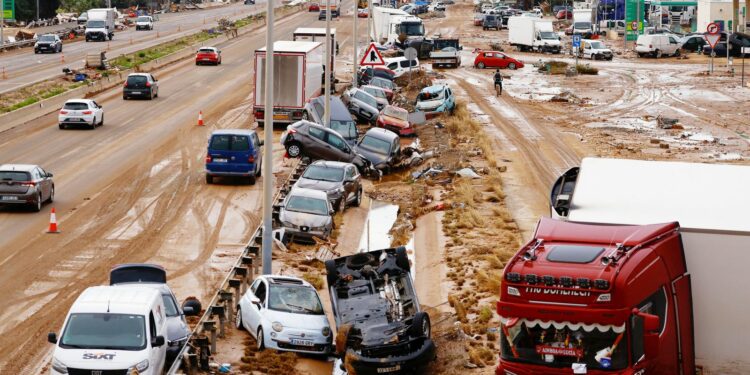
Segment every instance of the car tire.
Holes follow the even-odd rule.
[[[288,157],[295,158],[301,157],[302,153],[302,145],[297,142],[291,142],[287,147],[286,149]]]
[[[36,54],[39,54],[39,51],[38,50],[34,50],[35,55]]]
[[[238,306],[237,306],[235,318],[235,328],[240,331],[245,330],[244,325],[243,327],[242,321],[241,308]]]
[[[128,100],[128,96],[124,95],[123,96],[123,100]]]
[[[257,170],[255,172],[255,176],[257,177],[261,177],[262,175],[262,163],[261,163],[257,165]]]
[[[657,49],[654,54],[655,58],[659,59],[660,58],[662,57],[662,53],[661,51]]]
[[[326,274],[326,278],[327,284],[329,288],[333,286],[338,279],[338,273],[336,265],[334,260],[326,260],[325,263]]]
[[[63,124],[59,124],[58,126],[60,130],[66,129],[65,128],[65,126]]]
[[[358,207],[361,205],[362,197],[362,189],[359,189],[356,196],[354,201],[353,206]]]
[[[202,310],[202,305],[200,301],[196,298],[194,297],[189,297],[182,303],[181,307],[183,311],[187,307],[191,307],[197,316],[198,315],[199,315]]]
[[[248,177],[248,183],[251,185],[255,185],[256,181],[256,176],[254,175],[252,175]]]
[[[213,184],[214,180],[213,182],[213,176],[212,176],[208,174],[207,173],[205,177],[206,183],[207,184]]]
[[[645,57],[645,53],[640,53],[639,51],[638,56],[638,57],[643,58]]]
[[[409,329],[409,334],[413,337],[421,337],[430,338],[431,332],[431,326],[429,316],[426,312],[420,311],[415,314],[412,319],[412,323]]]
[[[263,351],[265,348],[263,332],[263,328],[259,326],[256,339],[256,349],[259,351]]]
[[[680,49],[676,49],[673,55],[673,56],[678,57],[680,56]]]
[[[93,130],[97,127],[97,124],[95,120],[96,119],[92,120],[92,124],[90,125],[90,129]]]
[[[512,63],[509,63],[507,67],[508,67],[508,69],[512,70],[516,70],[516,64],[511,62]]]
[[[485,64],[482,62],[481,62],[477,64],[477,68],[479,69],[483,69],[485,68]]]
[[[37,196],[37,200],[33,203],[32,207],[31,207],[34,212],[39,212],[41,211],[42,203],[42,196],[40,192]]]
[[[410,269],[410,266],[408,257],[406,252],[406,248],[403,246],[399,246],[396,250],[396,264],[401,268],[407,271],[407,273]]]
[[[48,196],[47,202],[52,203],[54,200],[55,188],[53,184],[51,187],[50,194],[49,198]]]

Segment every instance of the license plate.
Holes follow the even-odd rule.
[[[7,201],[13,201],[19,199],[15,196],[2,196],[2,198],[0,200]]]
[[[377,371],[379,373],[386,373],[395,372],[400,370],[400,365],[396,365],[396,366],[382,368],[378,368]]]
[[[68,121],[75,122],[82,121],[82,119],[78,118],[71,118],[67,120],[70,120]]]
[[[141,94],[141,92],[139,91],[132,91],[131,94]]]
[[[222,158],[217,158],[213,159],[214,162],[221,163],[225,163],[229,160],[228,159]]]
[[[305,346],[311,347],[314,345],[313,342],[314,341],[309,340],[291,339],[291,343],[292,345]]]
[[[202,58],[203,61],[208,61],[211,59],[207,58]]]
[[[274,120],[285,120],[289,119],[289,115],[287,114],[274,114],[273,117]]]

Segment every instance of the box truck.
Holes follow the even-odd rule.
[[[554,31],[552,21],[531,17],[515,16],[509,18],[508,24],[509,32],[509,43],[521,51],[532,51],[543,52],[560,53],[561,49],[560,37]]]
[[[745,292],[750,289],[750,280],[744,276],[750,263],[750,223],[747,219],[750,203],[746,192],[750,182],[749,166],[586,158],[579,167],[569,170],[555,182],[550,197],[552,218],[542,218],[531,239],[506,265],[497,310],[501,318],[501,354],[497,374],[725,374],[750,374],[749,336],[744,333],[750,306]]]
[[[320,7],[321,14],[328,9],[327,4],[328,3],[330,4],[331,12],[331,19],[336,18],[340,16],[341,4],[341,0],[324,0],[326,1],[321,1],[319,4],[319,9]]]
[[[325,42],[326,28],[297,28],[293,33],[293,41],[300,41],[321,42],[323,50],[325,53]],[[331,45],[331,57],[330,55],[331,71],[333,75],[335,72],[335,60],[339,50],[336,35],[336,28],[330,28]]]
[[[425,29],[422,20],[418,17],[409,14],[401,10],[392,8],[376,7],[372,7],[372,14],[373,26],[371,30],[371,39],[381,44],[392,44],[401,43],[400,36],[403,35],[406,39],[404,43],[415,40],[423,39],[425,34]]]
[[[115,10],[111,8],[104,8],[102,9],[91,9],[87,11],[87,19],[85,29],[85,39],[87,42],[91,40],[99,40],[103,41],[109,39],[111,41],[114,35],[116,14],[115,16]]]
[[[275,41],[274,47],[273,117],[274,123],[283,124],[291,123],[302,119],[304,107],[309,100],[321,94],[323,86],[324,70],[324,46],[319,42],[297,41]],[[265,102],[265,74],[266,46],[255,51],[254,100],[254,116],[260,126],[264,125]]]
[[[593,9],[573,9],[573,18],[572,33],[586,35],[590,34],[594,32],[593,27]]]

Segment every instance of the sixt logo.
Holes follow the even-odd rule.
[[[116,355],[116,353],[108,354],[110,353],[84,353],[82,359],[96,359],[113,360]]]
[[[540,288],[532,287],[528,287],[524,289],[526,293],[553,295],[571,296],[590,297],[592,292],[584,291],[566,290],[552,289]]]

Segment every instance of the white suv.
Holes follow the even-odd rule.
[[[404,57],[396,57],[394,58],[389,58],[385,59],[386,65],[387,68],[395,72],[395,77],[399,77],[408,72],[410,68],[410,62],[411,64],[411,70],[416,71],[419,67],[419,60],[417,59],[409,60]]]
[[[67,101],[59,113],[58,120],[59,128],[64,129],[73,126],[83,125],[93,129],[97,126],[102,126],[104,123],[104,115],[103,108],[93,100],[89,99],[73,99]]]
[[[153,30],[153,18],[150,16],[138,16],[135,22],[136,28],[136,30]]]

